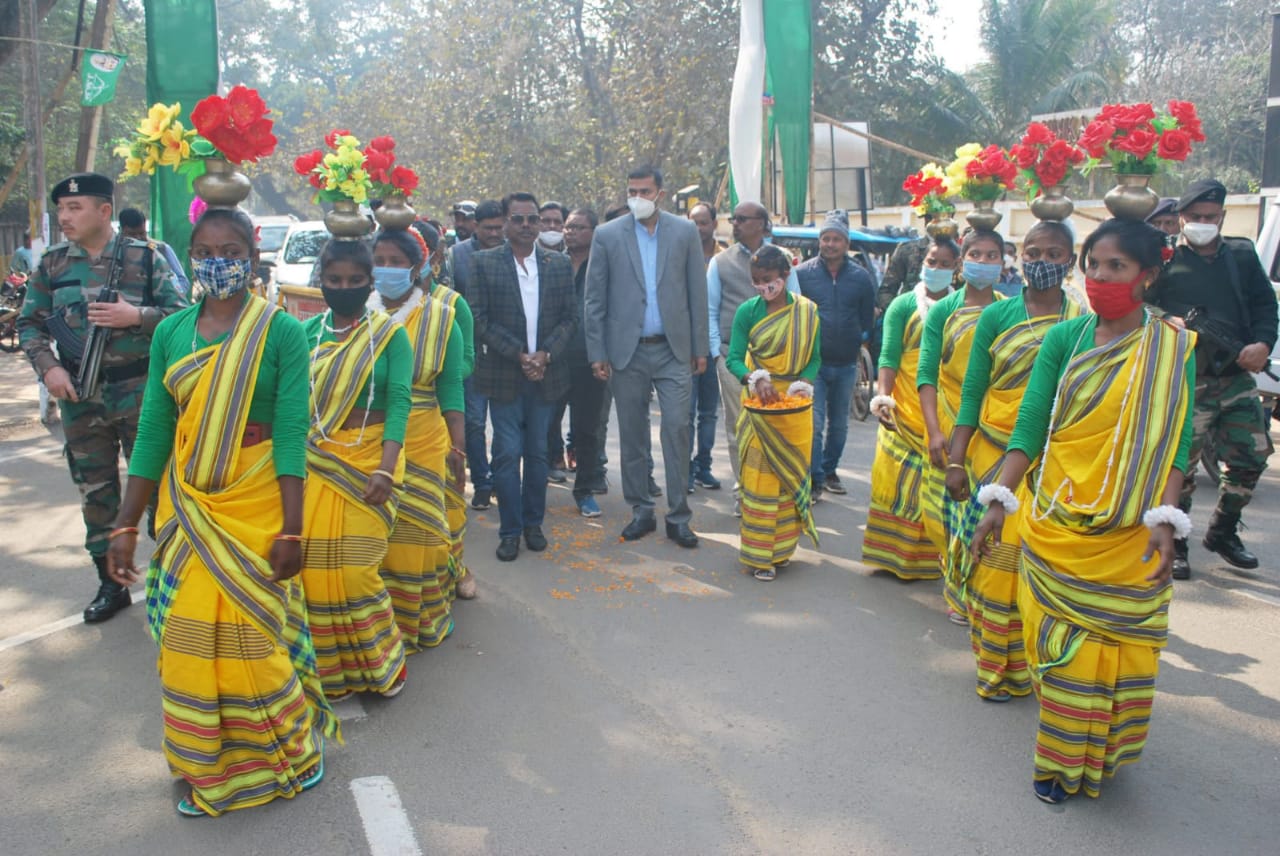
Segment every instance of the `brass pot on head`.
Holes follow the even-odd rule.
[[[980,200],[974,202],[974,209],[966,214],[965,218],[969,225],[976,230],[989,231],[994,231],[1004,216],[994,208],[995,200]]]
[[[1064,185],[1058,184],[1043,190],[1041,194],[1031,201],[1029,206],[1032,213],[1036,218],[1042,221],[1064,221],[1071,215],[1074,209],[1074,205],[1071,199],[1065,195]]]
[[[342,199],[333,202],[333,208],[325,214],[324,221],[326,228],[335,239],[344,240],[356,240],[362,238],[372,230],[373,224],[369,218],[360,212],[357,203],[348,199]]]
[[[205,172],[193,180],[193,187],[196,195],[212,208],[235,208],[248,197],[252,189],[250,181],[238,167],[221,158],[206,158],[205,163]]]
[[[1153,212],[1159,204],[1159,196],[1149,186],[1152,176],[1143,174],[1116,174],[1117,185],[1106,193],[1103,200],[1106,207],[1111,214],[1118,219],[1143,220]]]
[[[374,216],[381,228],[400,230],[407,229],[416,219],[416,213],[412,207],[408,205],[406,198],[402,193],[390,193],[382,201],[382,205],[374,211]]]

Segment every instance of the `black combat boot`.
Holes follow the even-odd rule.
[[[1259,567],[1259,559],[1244,547],[1236,532],[1240,519],[1239,513],[1229,514],[1218,507],[1211,518],[1208,530],[1203,538],[1203,544],[1206,549],[1217,553],[1230,564],[1238,568],[1249,570]]]
[[[1171,572],[1173,579],[1180,580],[1190,579],[1191,571],[1188,560],[1189,552],[1188,543],[1186,539],[1174,539],[1174,557],[1172,561]]]
[[[106,556],[93,556],[100,580],[100,586],[96,596],[84,611],[83,615],[85,623],[97,623],[109,619],[119,611],[129,606],[132,599],[127,588],[111,580],[107,572]]]

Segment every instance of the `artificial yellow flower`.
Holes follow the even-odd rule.
[[[125,158],[125,168],[121,179],[138,176],[142,171],[142,160],[136,157],[129,156]]]
[[[349,135],[336,137],[336,143],[338,148],[358,148],[360,144],[356,137]]]
[[[181,165],[183,161],[190,157],[190,140],[183,132],[181,124],[176,124],[163,132],[160,139],[162,150],[158,161],[162,165],[176,167]]]
[[[983,148],[981,144],[977,143],[968,143],[955,150],[956,159],[961,159],[970,160],[982,152]]]
[[[138,132],[140,136],[149,141],[158,140],[163,132],[167,129],[177,116],[181,106],[177,103],[167,106],[160,102],[151,106],[147,116],[138,124]]]
[[[353,181],[363,183],[368,181],[368,175],[366,171],[360,168],[352,170],[349,174],[349,178]]]
[[[141,170],[149,175],[154,174],[156,166],[159,161],[158,156],[159,154],[158,147],[152,146],[148,146],[145,153],[145,157],[143,160]]]
[[[365,160],[365,155],[358,148],[343,146],[338,149],[338,160],[341,165],[349,169],[361,167]]]
[[[128,143],[122,142],[113,148],[112,152],[116,157],[129,158],[132,156],[132,146]]]

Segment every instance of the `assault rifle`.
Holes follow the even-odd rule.
[[[1213,373],[1219,374],[1228,366],[1234,363],[1246,344],[1237,337],[1235,330],[1232,326],[1211,318],[1206,307],[1193,307],[1184,317],[1186,327],[1193,331],[1216,349],[1212,364]],[[1269,365],[1262,371],[1274,380],[1280,381],[1280,377],[1275,374]]]
[[[87,337],[82,337],[69,325],[64,314],[51,314],[46,322],[47,329],[57,343],[60,361],[72,376],[72,382],[79,400],[83,401],[95,395],[100,380],[102,356],[112,333],[112,329],[90,324]],[[129,240],[119,234],[106,284],[97,295],[94,302],[113,303],[119,300],[118,288],[124,265],[124,252]],[[84,315],[87,311],[86,305],[82,302],[67,308],[67,311],[79,310]]]

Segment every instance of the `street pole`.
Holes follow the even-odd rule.
[[[47,212],[43,128],[40,91],[37,6],[35,0],[22,0],[20,6],[24,35],[27,40],[23,76],[24,116],[31,155],[29,159],[29,225],[31,236],[33,257],[39,259],[48,243],[49,231]]]

